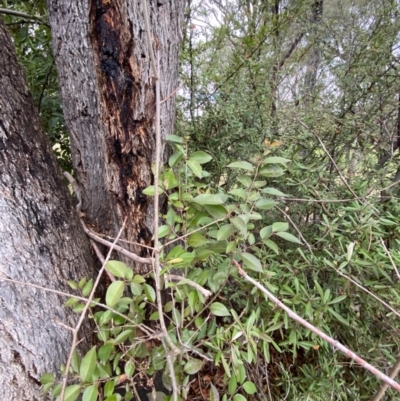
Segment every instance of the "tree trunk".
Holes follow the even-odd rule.
[[[84,276],[94,276],[94,266],[88,242],[77,217],[73,202],[54,155],[40,126],[39,120],[21,68],[18,64],[10,36],[0,19],[0,216],[0,386],[1,400],[35,400],[43,398],[39,395],[39,378],[45,372],[57,372],[61,364],[66,362],[71,342],[71,333],[62,324],[74,326],[77,317],[62,306],[66,299],[39,289],[5,282],[4,278],[35,284],[46,288],[67,291],[66,280],[77,280]]]
[[[155,152],[155,81],[152,72],[141,0],[93,0],[87,1],[49,0],[48,5],[53,37],[53,46],[59,77],[65,120],[70,132],[73,166],[82,192],[83,208],[87,221],[95,231],[114,237],[126,216],[128,217],[123,239],[144,245],[152,245],[153,217],[151,199],[143,195],[142,190],[153,183],[152,165]],[[183,0],[145,0],[149,11],[153,49],[160,51],[160,69],[161,99],[165,98],[178,87],[178,56],[181,37],[181,25],[185,3]],[[161,105],[161,128],[163,138],[172,132],[174,127],[175,105],[174,95]],[[139,245],[129,245],[129,249],[141,256],[147,257],[151,254],[150,250]],[[147,272],[148,266],[134,265],[136,272]]]

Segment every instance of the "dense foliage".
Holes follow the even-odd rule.
[[[297,313],[387,373],[399,353],[400,281],[400,209],[398,201],[400,175],[399,6],[395,1],[251,0],[208,1],[189,1],[181,67],[182,85],[179,99],[176,134],[168,139],[174,151],[162,175],[161,188],[169,202],[158,235],[166,246],[162,256],[163,272],[181,275],[214,293],[209,300],[186,281],[167,283],[168,293],[164,308],[173,342],[186,351],[175,362],[175,371],[182,397],[241,401],[245,399],[276,400],[344,400],[369,399],[380,387],[379,381],[295,322],[239,276],[231,261],[235,260]],[[155,294],[151,278],[137,275],[120,262],[113,261],[107,266],[117,279],[109,286],[105,301],[110,309],[93,310],[99,344],[81,359],[76,356],[71,370],[82,383],[69,386],[71,400],[83,390],[87,400],[95,400],[99,391],[111,400],[115,389],[129,383],[124,399],[133,398],[132,382],[137,384],[161,370],[166,388],[170,386],[162,343],[156,335],[158,315],[154,308]],[[49,41],[48,27],[40,22],[15,21],[15,16],[7,19],[47,132],[65,165],[70,165]],[[70,285],[86,296],[94,281],[84,279]],[[20,3],[18,10],[45,15],[43,3],[37,2],[35,8]],[[51,375],[43,378],[44,387],[57,395],[60,389]],[[79,312],[84,306],[73,298],[67,304]],[[390,399],[400,399],[390,390],[386,392]]]

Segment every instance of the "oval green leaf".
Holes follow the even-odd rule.
[[[255,206],[259,209],[263,210],[267,210],[271,209],[279,203],[269,199],[261,198],[255,204]]]
[[[232,224],[227,224],[220,227],[217,233],[217,240],[219,241],[224,240],[230,237],[233,233],[233,228]]]
[[[273,157],[267,157],[263,162],[263,164],[281,164],[285,165],[287,163],[292,162],[290,161],[292,160],[281,157],[275,156],[271,156]]]
[[[64,401],[75,401],[78,397],[80,393],[81,389],[82,388],[78,385],[70,385],[72,386],[68,386],[65,391]]]
[[[284,173],[283,169],[280,167],[276,165],[268,165],[260,170],[259,173],[262,176],[273,178],[279,177],[283,175]]]
[[[272,195],[284,197],[287,197],[288,195],[274,188],[265,188],[261,190],[262,193],[266,193]]]
[[[155,302],[156,298],[156,294],[154,288],[147,284],[144,284],[144,288],[147,299],[151,302]]]
[[[82,401],[97,401],[98,397],[98,390],[96,386],[92,385],[92,386],[87,387],[84,392],[82,397]]]
[[[222,303],[218,302],[215,302],[210,305],[210,309],[213,314],[217,316],[229,316],[231,315],[227,308]]]
[[[124,282],[120,281],[115,281],[108,287],[106,295],[106,302],[107,306],[112,307],[116,305],[120,299],[122,295],[125,288],[125,286]]]
[[[276,235],[290,242],[296,243],[298,244],[302,244],[302,242],[297,238],[293,235],[289,233],[285,232],[277,232]]]
[[[203,194],[194,198],[193,201],[201,205],[221,205],[224,203],[222,199],[219,195],[209,194]]]
[[[192,171],[198,178],[202,178],[202,168],[200,164],[197,161],[189,159],[187,162],[187,164]]]
[[[212,156],[203,151],[197,151],[190,155],[189,160],[195,160],[197,163],[202,164],[208,163],[208,162],[212,160]]]
[[[193,358],[189,358],[188,362],[185,364],[184,369],[185,373],[190,374],[194,374],[201,370],[201,369],[203,365],[203,361],[199,359]]]
[[[257,257],[252,254],[245,252],[243,252],[240,254],[245,265],[248,268],[255,271],[260,272],[262,271],[262,267],[261,263]]]
[[[249,381],[245,381],[247,382],[243,383],[243,388],[247,394],[251,395],[256,393],[257,391],[257,389],[253,382]]]
[[[124,263],[119,261],[113,260],[109,260],[106,264],[106,269],[115,276],[117,277],[124,278],[128,269],[127,265]]]
[[[288,230],[289,228],[289,224],[286,222],[274,222],[272,226],[272,231],[275,232],[283,232]]]
[[[166,137],[166,141],[179,144],[183,144],[184,142],[182,138],[176,135],[167,135]]]
[[[96,346],[95,346],[90,349],[82,359],[80,367],[80,376],[82,381],[85,382],[89,382],[91,379],[96,366]]]
[[[227,167],[232,168],[238,168],[249,171],[253,172],[254,170],[254,166],[250,163],[246,161],[236,161],[238,162],[234,162],[228,165]]]

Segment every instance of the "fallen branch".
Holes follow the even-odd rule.
[[[261,284],[247,275],[247,274],[241,267],[237,261],[233,260],[233,264],[237,267],[239,273],[244,279],[252,284],[256,287],[270,300],[283,310],[293,319],[314,333],[327,342],[332,345],[333,349],[337,349],[356,362],[362,367],[372,373],[377,377],[399,392],[400,392],[400,384],[371,365],[352,351],[317,328],[294,312],[270,292]]]

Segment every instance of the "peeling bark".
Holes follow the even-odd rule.
[[[97,0],[83,1],[49,0],[48,4],[53,37],[53,45],[58,71],[65,119],[70,132],[74,168],[82,191],[83,207],[88,223],[98,231],[111,236],[115,236],[125,217],[128,217],[124,239],[145,245],[152,245],[153,225],[152,204],[151,199],[143,195],[142,190],[154,182],[151,167],[154,161],[155,145],[154,123],[155,113],[155,82],[151,72],[150,60],[141,0]],[[171,0],[167,2],[146,1],[149,7],[154,50],[160,48],[161,97],[166,98],[178,86],[178,55],[181,36],[181,24],[185,2],[181,0]],[[175,101],[172,97],[161,106],[161,127],[163,139],[174,130]],[[131,244],[130,250],[144,257],[150,256],[150,250]],[[148,266],[134,265],[136,272],[147,272]],[[124,260],[132,266],[133,262]]]
[[[0,145],[0,276],[67,292],[66,280],[78,280],[84,276],[94,276],[94,264],[88,242],[81,228],[72,199],[47,139],[40,126],[39,120],[21,68],[18,63],[11,39],[0,19]],[[57,322],[72,326],[76,325],[76,316],[64,308],[65,299],[38,289],[12,284],[0,280],[0,385],[2,400],[40,400],[39,379],[44,372],[58,372],[61,364],[66,362],[71,342],[71,333]]]

